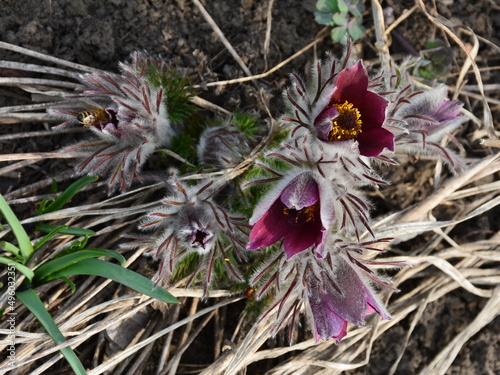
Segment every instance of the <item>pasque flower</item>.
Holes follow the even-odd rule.
[[[357,146],[357,156],[378,157],[384,149],[394,150],[394,135],[388,130],[383,127],[385,119],[385,112],[389,102],[379,94],[374,91],[379,84],[380,77],[371,80],[361,61],[354,62],[350,61],[350,47],[349,45],[342,63],[330,55],[322,65],[318,60],[313,66],[311,82],[307,86],[302,79],[296,75],[291,76],[292,86],[286,91],[284,97],[290,113],[282,119],[287,123],[308,129],[319,141],[327,144],[338,152],[352,153],[352,142]]]
[[[314,125],[318,132],[318,138],[326,142],[357,141],[360,155],[372,157],[380,155],[384,148],[394,151],[393,134],[382,127],[385,119],[385,110],[389,102],[379,95],[368,90],[368,75],[360,60],[354,66],[344,69],[339,73],[335,82],[335,86],[330,88],[331,92],[329,101],[314,120]]]
[[[241,281],[242,277],[232,263],[222,241],[230,241],[234,252],[239,258],[246,259],[240,250],[244,245],[240,237],[246,235],[245,231],[246,225],[244,219],[233,216],[222,207],[212,201],[212,196],[218,191],[213,186],[213,181],[206,181],[194,186],[184,186],[172,176],[169,181],[172,192],[161,200],[160,204],[149,212],[143,219],[139,228],[143,230],[155,230],[148,236],[139,236],[131,237],[137,241],[125,246],[130,247],[146,246],[145,255],[150,256],[159,261],[159,267],[155,278],[156,282],[162,285],[168,285],[170,277],[183,258],[190,254],[197,253],[200,259],[192,278],[199,272],[204,273],[204,290],[206,294],[213,279],[212,271],[216,260],[223,259],[229,275],[236,279]]]
[[[321,266],[323,274],[328,273],[328,277],[317,278],[314,273],[310,273],[307,282],[307,301],[311,311],[316,339],[326,340],[333,338],[339,341],[345,336],[348,322],[360,326],[365,325],[365,316],[375,311],[384,319],[391,319],[389,314],[366,279],[360,272],[353,263],[339,255],[333,257],[331,262],[317,260],[326,263]]]
[[[79,76],[84,88],[74,99],[74,107],[59,110],[68,120],[61,125],[78,122],[93,133],[94,138],[90,138],[66,149],[71,150],[86,151],[88,156],[76,169],[78,174],[96,174],[108,176],[110,192],[117,187],[124,191],[134,179],[138,179],[141,168],[149,156],[159,148],[168,146],[175,133],[168,117],[165,104],[164,89],[151,85],[147,75],[152,63],[148,55],[134,52],[131,63],[120,63],[121,74],[107,73],[92,73]]]
[[[288,258],[314,245],[317,246],[322,244],[325,235],[325,231],[331,227],[335,214],[333,198],[321,182],[321,176],[314,172],[305,170],[296,170],[285,177],[271,190],[255,208],[249,224],[253,225],[247,249],[255,249],[269,246],[282,239],[284,250]]]
[[[251,150],[248,138],[232,124],[229,121],[226,125],[211,127],[204,130],[200,137],[197,150],[198,161],[201,163],[226,168],[233,167],[242,161]]]
[[[465,116],[459,116],[463,103],[457,100],[446,100],[446,86],[441,86],[427,91],[416,91],[411,93],[409,98],[403,101],[396,101],[389,109],[390,120],[402,128],[396,135],[396,146],[409,153],[424,154],[431,156],[437,156],[448,163],[455,171],[463,168],[462,162],[452,151],[441,146],[440,142],[444,135],[454,139],[451,133],[467,120]]]
[[[296,316],[304,305],[307,319],[316,339],[328,340],[332,338],[338,342],[346,335],[348,323],[363,327],[366,315],[376,312],[384,319],[391,319],[390,315],[376,294],[371,281],[390,288],[386,281],[369,268],[375,263],[380,267],[400,267],[405,265],[399,262],[370,261],[366,262],[358,256],[364,253],[366,249],[373,249],[373,245],[378,242],[384,242],[388,240],[349,243],[339,239],[330,238],[327,242],[323,256],[319,256],[313,250],[304,251],[289,259],[281,253],[276,253],[265,261],[255,272],[250,284],[256,287],[255,297],[259,298],[270,293],[275,293],[275,301],[264,314],[276,313],[276,321],[272,330],[273,335],[286,325],[290,325],[290,332],[298,321]]]

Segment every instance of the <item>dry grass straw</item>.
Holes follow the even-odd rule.
[[[489,103],[498,104],[500,98],[486,96],[499,88],[483,84],[480,71],[475,61],[480,40],[472,31],[459,28],[459,35],[450,29],[441,18],[431,15],[421,0],[414,7],[394,22],[394,27],[412,12],[423,12],[430,21],[460,47],[466,56],[455,85],[449,91],[473,104],[482,121],[469,112],[475,123],[481,125],[474,136],[485,135],[493,148],[487,150],[490,156],[478,159],[467,155],[468,168],[463,174],[450,178],[442,177],[439,162],[435,174],[442,179],[440,186],[425,199],[402,212],[395,212],[377,220],[373,227],[378,237],[398,236],[399,241],[410,239],[423,233],[429,233],[426,246],[403,254],[403,259],[411,266],[401,270],[393,277],[396,288],[410,281],[414,288],[403,294],[384,293],[393,319],[385,322],[372,315],[365,327],[350,326],[348,334],[337,347],[332,341],[316,343],[312,338],[268,349],[261,349],[268,339],[268,330],[274,319],[272,314],[258,324],[250,324],[242,316],[234,331],[216,335],[213,341],[204,345],[214,348],[214,363],[192,370],[204,374],[238,374],[257,361],[274,359],[270,374],[335,374],[365,366],[369,363],[374,342],[403,320],[408,319],[410,326],[395,356],[390,373],[394,374],[417,324],[428,306],[459,288],[488,300],[482,310],[420,373],[425,374],[444,374],[467,341],[496,317],[500,311],[500,233],[489,234],[486,239],[459,244],[448,235],[456,225],[483,215],[500,204],[500,182],[496,180],[500,167],[500,155]],[[37,289],[68,341],[56,347],[24,307],[18,305],[16,333],[18,361],[14,368],[18,374],[42,374],[63,358],[57,351],[65,346],[73,347],[89,369],[89,374],[175,374],[182,363],[182,355],[212,319],[216,327],[224,327],[228,318],[226,307],[243,299],[224,290],[213,290],[206,301],[201,302],[202,291],[182,288],[182,283],[169,291],[184,303],[180,306],[161,306],[149,298],[128,292],[114,283],[93,277],[81,277],[76,282],[78,289],[72,295],[64,282],[52,282]],[[11,128],[11,133],[0,137],[1,141],[20,142],[27,137],[42,142],[52,131],[16,132],[16,125],[28,122],[52,123],[56,120],[44,111],[57,107],[78,83],[71,81],[74,72],[93,72],[98,70],[0,42],[0,47],[64,68],[53,68],[41,65],[0,62],[0,66],[61,77],[65,79],[0,78],[0,85],[16,86],[32,94],[36,104],[0,108],[0,123]],[[106,198],[103,182],[86,189],[94,201],[21,221],[26,224],[42,220],[96,230],[97,236],[93,246],[117,250],[120,242],[118,234],[133,231],[140,214],[149,210],[162,184],[144,186],[116,197]],[[34,152],[30,153],[0,155],[0,161],[19,161],[0,168],[0,178],[19,173],[47,158],[77,158],[77,153]],[[194,1],[248,77],[224,82],[214,82],[206,86],[224,85],[254,80],[267,76],[325,38],[325,33],[296,54],[265,73],[253,76],[201,4]],[[23,204],[38,204],[51,184],[49,177],[4,194],[13,207]],[[376,47],[380,54],[382,66],[388,66],[389,59],[387,36],[392,26],[385,30],[379,2],[374,0],[372,4],[377,40]],[[118,341],[126,331],[136,332],[126,345],[110,350],[113,341],[109,337],[111,327],[118,327]],[[128,267],[136,269],[144,266],[140,250],[126,254]],[[68,238],[61,235],[48,258],[54,257],[68,245]],[[452,211],[451,220],[439,221],[433,217],[444,207]],[[228,112],[196,97],[195,103],[213,111]],[[477,84],[463,89],[464,77],[472,71]],[[257,149],[246,164],[229,173],[236,176],[259,154]],[[268,47],[272,24],[269,18],[266,30],[266,43]],[[71,179],[69,170],[60,175],[58,182]],[[472,48],[466,48],[461,38],[472,40]],[[232,342],[223,344],[223,336],[232,336]],[[0,351],[4,351],[7,343],[4,339],[0,344]],[[5,365],[4,361],[0,366],[0,374],[6,373]],[[141,313],[149,317],[145,320],[139,319]],[[6,335],[8,330],[1,328],[0,333]],[[398,253],[396,244],[391,254]],[[9,232],[3,229],[0,238]],[[79,130],[65,130],[70,134]]]

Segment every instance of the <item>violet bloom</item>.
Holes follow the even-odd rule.
[[[396,261],[366,261],[359,255],[373,249],[376,243],[386,242],[390,239],[382,239],[378,241],[359,242],[349,243],[337,238],[329,238],[322,257],[310,251],[303,251],[289,260],[280,252],[276,252],[265,260],[255,271],[250,280],[250,285],[256,287],[255,295],[259,298],[275,292],[275,301],[264,314],[265,316],[275,310],[276,314],[271,333],[275,334],[282,328],[290,324],[290,334],[300,320],[297,315],[303,310],[316,340],[328,340],[332,338],[339,342],[346,334],[348,322],[359,326],[365,325],[365,316],[375,311],[384,319],[391,319],[390,315],[372,287],[372,282],[391,289],[388,281],[371,268],[376,265],[380,268],[403,267],[404,263]]]
[[[358,326],[365,325],[365,316],[375,311],[384,319],[391,319],[389,314],[369,284],[360,273],[356,272],[352,263],[340,256],[335,256],[332,272],[328,272],[330,277],[324,277],[320,280],[316,278],[314,274],[310,274],[309,280],[309,292],[307,298],[312,316],[316,340],[322,339],[326,340],[333,338],[339,342],[346,334],[347,324],[352,323]]]
[[[442,138],[448,135],[452,140],[451,132],[458,128],[468,118],[459,115],[462,107],[463,103],[457,100],[446,100],[446,96],[447,90],[445,85],[428,91],[415,93],[401,105],[396,105],[389,110],[390,118],[399,126],[403,125],[402,131],[397,134],[395,140],[396,146],[409,153],[418,154],[423,154],[433,157],[438,157],[449,164],[455,172],[463,168],[463,164],[459,157],[450,150],[441,145]]]
[[[147,54],[134,53],[131,58],[132,62],[120,64],[121,74],[107,73],[108,72],[84,74],[79,77],[83,85],[82,92],[78,94],[72,102],[72,107],[57,110],[67,120],[58,127],[77,122],[94,136],[65,149],[68,151],[85,151],[88,155],[76,168],[77,174],[96,174],[107,177],[110,193],[117,188],[124,191],[136,180],[140,180],[141,169],[150,155],[160,148],[169,146],[172,138],[175,134],[166,109],[164,88],[151,85],[147,74],[154,62]],[[160,66],[165,63],[158,59]],[[88,110],[89,106],[95,107]]]
[[[149,236],[139,236],[131,237],[137,241],[124,246],[129,247],[145,246],[144,255],[150,256],[159,261],[159,267],[154,279],[161,285],[168,285],[171,276],[182,259],[190,254],[197,253],[198,264],[188,284],[193,280],[198,272],[204,273],[204,293],[206,294],[213,279],[213,269],[217,259],[224,259],[222,263],[227,269],[227,274],[239,281],[244,280],[233,263],[230,253],[241,259],[245,259],[240,250],[244,245],[241,238],[246,228],[245,219],[234,216],[222,207],[213,202],[211,198],[218,189],[213,187],[213,181],[203,182],[197,185],[185,186],[173,177],[168,181],[172,192],[167,196],[151,211],[143,218],[139,227],[142,230],[155,230]],[[231,243],[231,250],[227,249],[227,243]]]
[[[284,98],[288,111],[283,120],[289,125],[297,127],[292,131],[292,138],[304,135],[303,129],[313,136],[322,153],[332,155],[339,154],[354,159],[360,156],[373,157],[379,156],[385,148],[394,151],[394,135],[384,127],[386,120],[386,109],[389,102],[376,92],[382,85],[382,76],[369,77],[361,61],[352,61],[351,56],[351,45],[348,44],[344,55],[340,60],[330,55],[324,62],[314,61],[311,74],[312,80],[306,84],[297,74],[292,74],[290,78],[292,85],[284,92]]]
[[[397,114],[397,118],[404,122],[409,132],[425,132],[430,140],[439,141],[444,134],[455,129],[467,119],[463,116],[459,116],[463,103],[458,100],[446,100],[446,96],[447,90],[445,85],[416,95],[410,99],[409,103],[401,107]]]
[[[250,239],[246,249],[255,249],[269,246],[282,239],[285,252],[288,259],[314,245],[322,245],[326,230],[330,228],[334,217],[332,196],[325,191],[320,182],[321,177],[312,172],[306,171],[299,174],[292,174],[287,178],[283,179],[276,187],[267,194],[255,209],[249,224],[254,225],[250,235]]]
[[[389,102],[379,95],[368,90],[369,78],[366,70],[360,60],[353,66],[343,70],[339,73],[334,86],[330,90],[330,97],[327,103],[314,120],[314,125],[318,132],[318,138],[328,143],[350,141],[357,141],[360,155],[371,157],[375,157],[381,154],[384,148],[394,151],[394,135],[382,127],[385,120],[385,110]]]

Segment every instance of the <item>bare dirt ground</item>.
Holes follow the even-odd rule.
[[[111,0],[107,1],[77,0],[2,0],[0,4],[0,40],[84,65],[116,72],[118,62],[126,60],[133,51],[143,50],[160,55],[182,69],[190,70],[196,84],[240,78],[246,75],[191,0]],[[266,72],[322,35],[323,26],[316,23],[306,0],[230,0],[203,2],[207,10],[253,75]],[[419,374],[458,335],[472,322],[488,301],[461,288],[457,288],[435,300],[419,302],[428,306],[417,319],[414,311],[381,336],[374,344],[368,364],[346,374],[388,374],[398,356],[403,355],[394,374]],[[498,84],[500,76],[500,4],[493,0],[479,0],[471,2],[465,0],[426,2],[428,9],[446,19],[450,28],[470,28],[480,38],[477,61],[484,84],[494,85],[488,95],[495,125],[499,130],[500,106]],[[307,76],[312,59],[340,49],[326,36],[280,69],[258,81],[257,86],[247,83],[200,89],[199,96],[230,111],[237,109],[265,117],[265,109],[258,100],[258,90],[263,90],[270,99],[270,112],[278,118],[283,109],[280,98],[290,73],[294,71]],[[198,373],[218,359],[221,348],[213,349],[226,339],[236,346],[250,327],[243,326],[236,337],[231,337],[245,302],[239,302],[218,312],[219,316],[207,325],[184,353],[177,370],[179,374]],[[434,162],[414,160],[403,162],[399,172],[388,176],[394,183],[383,191],[383,200],[377,192],[372,197],[377,207],[375,217],[410,207],[433,192]],[[498,317],[466,341],[446,373],[450,375],[491,375],[500,373],[500,321]],[[3,195],[46,178],[57,178],[71,175],[71,160],[43,160],[1,176],[0,187]],[[459,244],[489,239],[500,231],[500,211],[495,208],[476,218],[457,225],[447,235]],[[395,28],[396,32],[417,51],[422,49],[426,40],[432,37],[447,37],[421,12],[417,10]],[[69,137],[78,137],[78,132],[0,142],[0,154],[51,152],[66,145]],[[457,135],[464,146],[467,158],[482,158],[494,153],[479,144],[482,128],[470,120]],[[295,351],[254,362],[245,368],[247,374],[279,373],[272,370],[294,359],[302,350]],[[365,2],[367,9],[365,23],[368,32],[359,44],[363,59],[378,65],[370,2]],[[105,356],[99,347],[104,339],[95,337],[76,350],[87,368],[94,368]],[[0,107],[32,103],[32,95],[20,89],[0,86]],[[5,134],[47,130],[53,123],[2,123],[0,118],[0,134]],[[396,245],[394,253],[407,254],[426,246],[435,239],[430,234]],[[453,40],[449,39],[455,53],[452,72],[447,79],[451,95],[465,55]],[[161,349],[151,345],[148,365],[135,372],[128,367],[128,373],[154,374]],[[476,96],[459,96],[468,111],[481,118],[483,108]],[[389,1],[382,2],[383,7],[393,7],[395,19],[416,4],[412,1]],[[399,287],[402,294],[409,293],[426,277],[433,278],[433,272],[421,273]],[[205,303],[186,298],[178,314],[182,317],[204,307]],[[389,52],[395,60],[399,60],[409,52],[398,39],[394,38]],[[0,50],[0,60],[31,62],[36,60],[7,50]],[[60,361],[43,373],[70,373],[64,362]],[[0,77],[24,77],[26,72],[1,68]],[[433,213],[439,219],[454,213],[453,209],[445,205]],[[272,348],[286,345],[280,337],[266,341],[264,348]],[[20,216],[29,215],[32,208],[28,203],[15,207]],[[173,335],[171,352],[175,353],[185,338]],[[304,373],[330,373],[320,366],[310,366]],[[150,307],[146,312],[157,321],[166,317]],[[466,47],[473,49],[473,38],[461,33]],[[142,260],[138,267],[151,268],[153,263]],[[477,84],[470,73],[464,84]],[[491,183],[499,178],[497,173],[489,176]],[[30,369],[19,369],[18,373],[31,373]],[[271,32],[266,39],[269,21]],[[65,299],[71,294],[65,289]],[[413,333],[405,342],[410,329]],[[108,297],[117,291],[109,290]],[[355,362],[365,359],[361,355]],[[165,314],[174,314],[173,309]]]

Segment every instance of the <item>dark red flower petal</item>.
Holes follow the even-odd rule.
[[[333,94],[331,103],[341,103],[348,101],[358,108],[360,104],[365,100],[365,96],[367,92],[369,79],[366,70],[363,66],[362,62],[359,60],[357,64],[340,72],[336,81],[336,89]]]
[[[289,230],[287,232],[284,236],[283,245],[288,260],[294,255],[303,251],[314,245],[319,245],[323,240],[323,230],[325,229],[322,224],[318,213],[317,217],[313,220],[302,224],[290,224]]]
[[[394,151],[394,135],[389,131],[385,129],[381,128],[364,129],[358,137],[358,147],[361,155],[369,157],[376,157],[380,155],[385,148],[389,149],[390,151]]]
[[[289,231],[289,225],[282,210],[286,207],[278,199],[260,219],[256,222],[251,231],[249,237],[249,242],[245,248],[249,250],[266,247],[271,245],[282,239],[285,234]]]
[[[385,119],[385,113],[388,103],[388,101],[377,94],[369,91],[367,91],[364,100],[357,104],[353,105],[360,111],[363,131],[367,128],[381,127]]]
[[[325,229],[321,220],[319,186],[310,173],[302,173],[292,180],[282,191],[279,197],[255,224],[250,233],[247,249],[253,249],[269,246],[282,239],[285,252],[288,258],[314,245],[322,244]]]
[[[375,157],[381,154],[384,148],[394,151],[394,135],[387,130],[382,128],[385,118],[385,112],[388,105],[388,101],[379,95],[368,90],[369,79],[366,70],[360,60],[355,65],[340,72],[335,83],[335,89],[330,102],[316,118],[314,124],[318,132],[318,138],[327,142],[338,142],[329,140],[329,133],[333,127],[333,122],[339,113],[335,106],[346,103],[350,103],[360,114],[359,120],[361,124],[361,132],[354,134],[351,139],[358,142],[358,148],[362,156]]]

